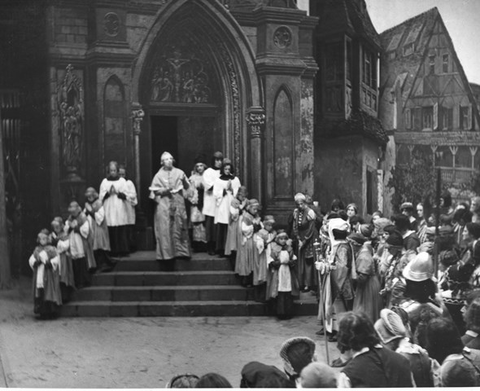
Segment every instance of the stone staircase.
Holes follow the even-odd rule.
[[[62,307],[62,317],[122,317],[155,316],[260,316],[270,315],[267,304],[254,301],[254,289],[240,286],[237,279],[231,269],[229,260],[201,253],[194,254],[191,260],[176,260],[174,272],[160,271],[159,263],[155,259],[155,252],[144,250],[119,259],[113,272],[94,274],[91,287],[76,291],[72,301]],[[302,293],[296,303],[298,315],[316,315],[318,309],[315,297]]]

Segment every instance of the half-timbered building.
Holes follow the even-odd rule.
[[[384,51],[382,58],[380,90],[380,117],[384,126],[392,136],[388,150],[391,154],[387,160],[390,166],[407,162],[415,151],[432,156],[435,166],[441,169],[442,182],[446,187],[450,184],[457,186],[470,181],[472,173],[480,166],[480,121],[478,103],[478,86],[469,84],[447,29],[436,7],[384,32],[380,36]]]

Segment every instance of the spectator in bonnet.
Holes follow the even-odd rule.
[[[408,337],[408,332],[404,325],[400,316],[396,313],[388,309],[383,309],[380,314],[380,319],[377,320],[374,326],[383,345],[391,350],[401,354],[409,360],[412,373],[417,387],[433,387],[433,377],[431,369],[431,364],[427,351],[415,344],[411,343]]]
[[[373,324],[364,313],[347,312],[340,322],[340,328],[338,338],[338,345],[340,350],[345,352],[352,357],[340,373],[338,388],[392,387],[412,387],[414,384],[409,362],[405,357],[388,349],[382,347],[374,328]]]
[[[302,370],[310,363],[316,361],[315,349],[316,347],[314,341],[307,337],[294,337],[284,342],[280,351],[280,357],[282,358],[284,365],[284,370],[293,385],[294,385]]]

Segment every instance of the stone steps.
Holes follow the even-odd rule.
[[[119,258],[113,272],[94,274],[91,286],[75,292],[72,301],[62,307],[62,316],[71,317],[105,317],[170,316],[269,316],[273,315],[268,304],[256,301],[255,289],[242,287],[231,268],[229,259],[195,253],[191,260],[176,260],[174,271],[161,271],[161,263],[156,261],[154,252],[145,252],[132,253],[129,257]],[[297,315],[316,315],[318,309],[315,297],[303,293],[296,302]]]
[[[99,301],[78,301],[67,304],[62,307],[62,316],[67,317],[158,317],[174,316],[179,317],[185,316],[194,317],[217,316],[221,317],[234,316],[273,316],[273,315],[266,304],[250,301],[161,301],[123,302]],[[312,302],[304,303],[297,300],[296,307],[296,316],[310,316],[315,315],[318,308],[317,304]]]
[[[195,271],[173,272],[150,272],[139,271],[135,272],[114,272],[95,275],[92,282],[93,286],[138,286],[165,285],[169,286],[188,285],[233,285],[237,284],[237,279],[232,271]]]

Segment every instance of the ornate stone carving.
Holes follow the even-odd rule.
[[[251,138],[260,138],[264,130],[265,126],[265,121],[266,117],[263,108],[255,108],[248,112],[246,116],[247,125],[248,125]]]
[[[240,159],[241,133],[240,116],[241,109],[240,106],[240,95],[237,74],[233,62],[226,48],[222,42],[217,41],[217,43],[221,57],[227,68],[231,88],[233,112],[233,119],[234,151],[234,164],[237,170],[241,170]]]
[[[157,60],[152,79],[151,100],[158,102],[195,103],[210,103],[211,99],[211,89],[209,85],[209,77],[206,70],[207,64],[197,53],[187,53],[179,47],[172,47],[162,53]]]
[[[119,16],[114,12],[108,12],[104,17],[104,30],[107,36],[114,37],[119,34],[120,26],[121,22]]]
[[[134,135],[140,135],[141,131],[140,125],[144,118],[145,114],[141,107],[142,106],[137,105],[136,107],[132,107],[132,111],[131,116],[133,123],[133,131]]]
[[[77,176],[81,165],[83,153],[84,104],[82,98],[83,91],[82,82],[73,72],[73,67],[70,63],[66,68],[66,73],[64,78],[57,91],[57,105],[60,119],[61,153],[62,160],[67,172],[67,176]]]
[[[276,46],[283,49],[290,46],[292,42],[292,34],[289,28],[285,26],[284,26],[277,28],[274,33],[273,41]]]

